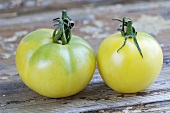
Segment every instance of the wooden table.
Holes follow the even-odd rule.
[[[162,70],[158,78],[155,83],[145,90],[134,94],[121,94],[112,90],[105,84],[101,78],[99,73],[97,67],[94,75],[91,81],[87,87],[77,94],[73,96],[68,97],[59,99],[53,99],[44,97],[34,92],[25,85],[21,80],[16,70],[15,63],[15,51],[19,42],[22,38],[25,35],[29,32],[35,30],[35,29],[44,27],[53,28],[51,20],[60,14],[60,11],[55,11],[39,13],[35,14],[23,15],[14,18],[0,19],[0,113],[9,113],[11,112],[16,113],[23,112],[21,113],[33,112],[37,113],[42,112],[99,112],[126,112],[165,112],[170,111],[170,31],[170,1],[156,1],[154,2],[145,2],[130,4],[123,4],[105,6],[71,9],[69,11],[70,15],[72,16],[76,23],[75,29],[73,29],[73,33],[80,36],[90,43],[94,49],[96,54],[99,45],[104,38],[111,34],[115,32],[119,23],[111,20],[113,18],[121,18],[127,16],[134,20],[134,25],[137,29],[137,31],[144,31],[151,34],[157,39],[161,46],[163,50],[164,56],[164,62]]]

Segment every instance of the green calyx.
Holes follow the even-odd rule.
[[[53,26],[57,26],[54,31],[52,36],[53,40],[54,43],[58,43],[63,45],[68,44],[71,39],[72,36],[71,29],[74,25],[74,23],[65,10],[63,10],[62,13],[62,18],[57,18],[53,19],[53,22],[57,22],[58,23]]]
[[[130,18],[124,17],[123,20],[116,19],[112,19],[112,20],[116,20],[123,23],[122,24],[122,25],[119,26],[122,28],[117,30],[120,31],[123,37],[124,35],[125,39],[123,44],[117,51],[117,52],[121,49],[126,45],[126,42],[128,38],[132,38],[135,44],[135,45],[137,48],[142,58],[143,58],[143,55],[139,45],[136,38],[137,32],[136,32],[134,27],[132,25],[132,20]],[[126,26],[126,30],[125,32],[125,28]],[[128,19],[128,21],[125,20]]]

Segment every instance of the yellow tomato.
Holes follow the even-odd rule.
[[[54,43],[52,37],[53,31],[55,30],[49,29],[40,29],[30,33],[26,36],[23,38],[18,47],[16,54],[16,65],[20,76],[24,83],[30,88],[36,92],[44,96],[55,98],[57,98],[69,96],[79,92],[80,91],[87,86],[87,85],[91,79],[95,69],[96,64],[95,57],[93,50],[89,44],[82,39],[78,37],[73,35],[69,43],[64,45],[58,43]]]
[[[134,93],[143,90],[153,83],[159,74],[161,70],[163,61],[163,56],[161,48],[157,42],[153,37],[148,34],[142,32],[138,32],[136,36],[137,41],[138,39],[138,43],[140,46],[141,51],[142,49],[143,59],[141,56],[132,38],[128,39],[127,38],[126,45],[117,52],[117,51],[122,45],[125,39],[125,38],[121,33],[117,33],[110,36],[103,41],[100,46],[98,52],[97,56],[98,66],[99,71],[103,79],[108,86],[114,90],[115,90],[122,93]]]

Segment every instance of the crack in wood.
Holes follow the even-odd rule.
[[[168,89],[158,89],[147,92],[140,92],[136,93],[136,96],[147,96],[149,94],[160,93],[164,93],[170,91],[170,88],[166,88]]]
[[[144,104],[140,103],[142,104],[131,105],[130,107],[128,106],[117,107],[113,108],[102,109],[87,111],[83,113],[88,113],[86,112],[91,113],[96,113],[102,111],[105,113],[106,111],[106,113],[109,112],[119,112],[123,110],[125,110],[125,109],[130,111],[131,110],[137,110],[137,109],[141,110],[142,113],[144,109],[145,110],[146,110],[157,107],[158,106],[162,107],[165,106],[169,106],[170,104],[170,100],[165,100],[167,101],[161,101],[146,103]],[[158,109],[161,110],[161,109],[162,108]]]

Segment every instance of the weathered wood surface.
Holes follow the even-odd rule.
[[[163,112],[170,111],[170,31],[170,1],[158,1],[154,2],[146,2],[121,5],[123,4],[105,6],[95,7],[89,7],[86,9],[73,9],[69,10],[70,14],[76,22],[76,26],[73,30],[74,34],[79,35],[91,44],[97,54],[98,46],[103,39],[117,30],[118,23],[111,20],[113,18],[121,18],[124,16],[128,16],[132,18],[136,27],[138,31],[144,31],[151,34],[157,39],[161,46],[163,50],[164,56],[164,64],[161,72],[158,78],[155,83],[145,90],[141,92],[134,94],[121,94],[116,92],[112,90],[104,83],[99,74],[97,67],[93,78],[87,87],[79,93],[75,95],[66,98],[56,99],[47,98],[39,95],[28,88],[21,80],[16,70],[15,65],[15,52],[18,44],[21,39],[25,35],[29,32],[34,30],[38,28],[44,27],[53,28],[52,19],[60,15],[60,12],[56,11],[45,13],[47,12],[42,13],[25,15],[14,18],[0,19],[0,112],[5,113],[12,112],[16,113],[21,112],[49,112],[47,113],[54,112],[150,112]]]
[[[1,95],[0,104],[1,105],[0,110],[2,112],[15,112],[17,113],[18,111],[23,112],[41,112],[39,111],[46,112],[62,112],[74,112],[91,111],[104,109],[109,110],[107,109],[112,109],[112,111],[116,111],[125,108],[125,107],[131,109],[130,107],[142,106],[144,108],[143,109],[146,107],[150,108],[145,110],[148,111],[152,111],[159,110],[161,111],[166,110],[170,110],[170,75],[169,77],[170,72],[170,68],[168,67],[164,67],[159,77],[155,83],[147,89],[146,90],[139,93],[133,94],[120,94],[112,90],[105,85],[99,75],[97,71],[96,72],[92,81],[91,82],[84,90],[77,94],[73,96],[61,99],[52,99],[43,97],[37,94],[24,85],[19,78],[18,75],[14,75],[16,79],[12,81],[5,82],[5,83],[1,82],[0,86],[1,90],[0,95]],[[162,106],[158,109],[152,109],[158,107],[154,107],[156,106]],[[155,106],[150,105],[148,104],[155,103],[155,105]],[[142,112],[142,109],[137,109],[141,110]]]

